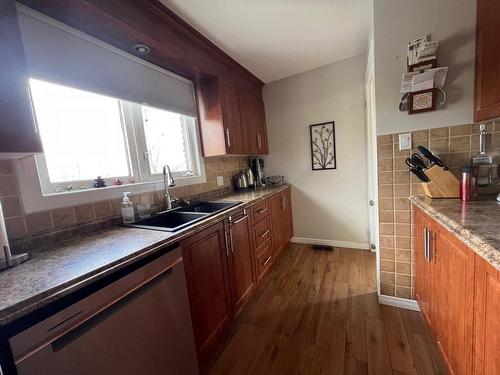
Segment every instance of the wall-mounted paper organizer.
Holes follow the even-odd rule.
[[[412,114],[436,110],[438,104],[442,107],[446,101],[446,94],[443,88],[445,83],[448,67],[438,67],[437,58],[437,53],[439,45],[439,41],[429,41],[426,35],[408,43],[406,71],[403,73],[400,92],[403,94],[399,107],[400,111]],[[438,94],[442,94],[442,98],[438,99]]]
[[[422,187],[424,191],[425,195],[431,198],[459,198],[459,180],[448,170],[446,170],[436,165],[424,171],[425,173],[431,181],[429,182],[422,182]]]

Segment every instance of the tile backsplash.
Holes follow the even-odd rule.
[[[30,237],[80,226],[84,224],[90,224],[98,222],[112,221],[121,216],[121,194],[117,194],[117,198],[112,200],[98,201],[72,207],[61,208],[29,214],[24,213],[14,162],[9,160],[0,160],[0,197],[3,209],[8,235],[14,244]],[[247,167],[250,159],[246,156],[223,156],[204,158],[207,183],[173,188],[171,190],[177,198],[206,199],[231,189],[232,179],[242,168]],[[164,206],[163,190],[150,192],[131,196],[132,201],[136,204],[149,204],[153,207],[160,209]],[[217,186],[216,176],[224,176],[224,186]]]
[[[405,298],[414,298],[414,256],[412,242],[411,207],[408,197],[414,194],[423,194],[421,186],[417,177],[410,173],[405,163],[405,159],[413,152],[417,152],[416,147],[420,145],[427,147],[441,158],[450,168],[457,177],[461,166],[470,164],[471,158],[479,154],[479,124],[457,126],[416,131],[412,132],[412,142],[413,150],[399,151],[398,134],[381,135],[377,137],[378,163],[379,213],[381,289],[381,294]],[[486,132],[486,152],[495,158],[494,163],[500,163],[500,120],[487,123]],[[500,185],[480,189],[480,193],[491,193],[500,192]]]

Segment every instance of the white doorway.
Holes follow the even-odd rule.
[[[371,39],[369,48],[365,80],[366,119],[367,143],[367,157],[368,191],[368,213],[369,221],[368,225],[369,231],[369,244],[371,252],[376,252],[376,264],[377,286],[377,291],[380,296],[380,259],[378,215],[378,195],[377,150],[376,124],[375,97],[375,77],[374,70],[375,66],[374,57],[373,39]]]

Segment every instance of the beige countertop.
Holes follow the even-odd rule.
[[[63,242],[46,251],[34,253],[32,258],[18,267],[0,271],[0,327],[82,288],[96,281],[168,246],[175,244],[196,232],[224,219],[242,209],[258,202],[286,188],[289,185],[273,188],[269,188],[233,193],[219,200],[226,201],[238,201],[242,203],[230,209],[202,220],[176,232],[168,232],[119,226],[112,227],[90,235],[77,236],[68,241]]]
[[[422,196],[413,196],[409,198],[413,204],[421,209],[436,221],[452,233],[459,239],[498,270],[500,270],[500,203],[496,201],[494,196],[489,196],[473,202],[463,202],[458,199],[433,199]]]

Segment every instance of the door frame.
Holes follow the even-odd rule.
[[[368,188],[368,217],[369,243],[370,251],[375,251],[376,255],[376,265],[377,293],[380,297],[380,254],[379,231],[378,194],[378,177],[377,154],[376,114],[375,83],[375,68],[374,41],[372,37],[369,46],[365,76],[365,105],[367,146],[367,166]]]

